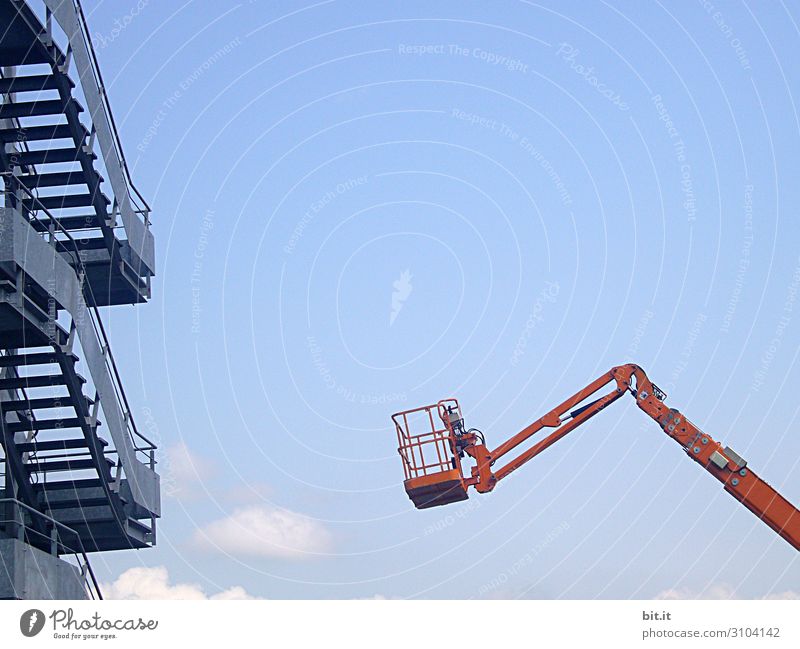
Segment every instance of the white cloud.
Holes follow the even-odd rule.
[[[319,522],[299,514],[287,510],[258,505],[252,505],[235,510],[230,516],[214,521],[194,532],[193,544],[201,549],[237,555],[288,558],[310,558],[317,554],[327,552],[331,545],[331,536],[327,529]]]
[[[257,599],[247,593],[243,587],[236,586],[212,595],[208,596],[198,584],[182,583],[170,584],[168,572],[166,567],[159,567],[137,567],[126,570],[112,584],[101,584],[101,591],[105,599],[142,600],[236,600]]]
[[[767,595],[762,599],[773,600],[796,600],[800,599],[800,593],[793,591],[785,591],[781,593],[776,593]]]
[[[193,493],[187,488],[213,476],[215,472],[214,463],[191,450],[183,441],[166,449],[166,465],[163,469],[162,488],[167,495],[180,496],[189,495]]]
[[[721,600],[745,598],[743,595],[739,595],[731,585],[724,583],[718,583],[699,591],[686,587],[669,589],[662,591],[655,596],[655,599],[672,600],[702,599],[711,600]],[[787,591],[780,593],[773,593],[763,596],[762,599],[773,600],[800,599],[800,593],[792,591]]]
[[[735,599],[735,594],[733,588],[727,584],[722,583],[710,586],[701,591],[695,591],[688,587],[667,589],[657,594],[654,599],[667,600],[706,599],[716,600]]]
[[[236,586],[211,596],[210,599],[215,600],[243,600],[260,599],[250,595],[240,586]]]

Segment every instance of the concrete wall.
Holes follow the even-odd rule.
[[[83,600],[88,598],[80,572],[77,567],[63,560],[27,545],[16,539],[0,538],[0,599]]]

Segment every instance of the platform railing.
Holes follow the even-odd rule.
[[[5,526],[10,525],[16,529],[16,534],[19,539],[24,541],[26,536],[37,536],[50,543],[50,553],[55,556],[59,555],[59,547],[67,551],[60,554],[71,554],[78,558],[80,571],[86,588],[92,599],[103,599],[99,584],[88,557],[77,532],[65,524],[15,498],[0,498],[0,505],[14,505],[14,511],[24,510],[33,518],[37,518],[50,527],[51,533],[47,535],[27,525],[22,516],[11,519],[0,519],[0,525]],[[78,547],[73,547],[64,542],[59,531],[65,532],[77,539]]]
[[[402,459],[406,479],[410,479],[450,470],[454,468],[453,441],[449,430],[441,421],[438,411],[438,403],[393,414],[392,418],[395,425],[398,442],[398,452]]]

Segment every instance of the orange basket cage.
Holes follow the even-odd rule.
[[[456,451],[456,440],[451,421],[463,420],[457,399],[446,399],[434,404],[392,414],[398,438],[398,451],[401,457],[405,476],[404,487],[409,497],[417,508],[423,509],[468,499],[467,488],[463,478],[460,459]]]

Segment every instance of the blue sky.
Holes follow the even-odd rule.
[[[404,494],[390,413],[455,395],[492,447],[616,364],[637,361],[691,420],[738,452],[789,499],[800,503],[797,344],[800,339],[797,164],[800,123],[793,93],[799,79],[800,8],[796,3],[690,2],[329,2],[84,3],[133,177],[152,204],[159,261],[152,302],[141,309],[118,308],[106,317],[140,426],[161,442],[165,494],[157,549],[96,557],[94,564],[107,583],[130,568],[167,569],[128,573],[129,581],[157,581],[164,592],[191,583],[196,591],[285,598],[414,597],[648,598],[657,596],[775,596],[798,590],[800,567],[796,552],[733,500],[630,402],[621,401],[485,495],[445,508],[416,512]],[[147,595],[145,585],[115,586]]]

